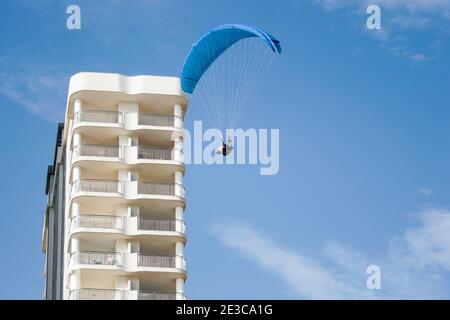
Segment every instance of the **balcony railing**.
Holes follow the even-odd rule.
[[[70,300],[125,300],[134,297],[134,299],[143,300],[176,300],[178,296],[179,298],[184,299],[185,297],[182,293],[169,293],[157,292],[145,290],[140,290],[134,291],[138,294],[130,295],[133,291],[123,290],[109,289],[105,289],[84,288],[70,291]]]
[[[70,291],[70,299],[73,300],[123,300],[123,291],[119,290],[111,289],[79,289]]]
[[[81,145],[73,147],[73,156],[76,157],[82,156],[101,157],[120,157],[121,155],[120,149],[123,148],[118,146],[104,145],[86,144]]]
[[[116,124],[124,124],[125,113],[118,111],[87,110],[83,110],[75,113],[74,116],[74,123],[77,124],[81,122],[103,123]],[[177,116],[171,115],[160,115],[149,113],[138,113],[138,124],[141,125],[157,126],[172,127],[183,127],[183,122],[182,118]]]
[[[159,220],[147,218],[138,218],[138,229],[140,230],[163,231],[177,231],[184,232],[184,221],[176,219],[172,220]],[[179,225],[178,229],[177,225]]]
[[[115,193],[121,193],[122,185],[121,181],[109,180],[78,180],[73,183],[73,192],[94,192]]]
[[[147,291],[139,290],[137,296],[138,300],[176,300],[177,298],[177,293],[164,293]]]
[[[145,267],[166,268],[175,268],[176,266],[176,260],[177,258],[182,259],[182,257],[172,256],[163,256],[151,255],[139,254],[138,256],[138,260],[137,265],[141,267]]]
[[[75,228],[93,228],[116,229],[123,229],[123,222],[122,217],[117,216],[95,215],[80,215],[72,218],[72,223]]]
[[[172,150],[170,149],[159,148],[151,147],[147,147],[141,146],[139,147],[138,148],[138,159],[143,159],[164,160],[172,160]]]
[[[120,216],[98,215],[83,214],[83,215],[74,216],[72,219],[72,228],[76,229],[81,228],[89,228],[112,229],[123,229],[124,225],[124,218]],[[175,231],[183,233],[185,232],[185,221],[177,219],[171,220],[165,220],[146,218],[137,218],[137,226],[138,230],[159,231]]]
[[[182,121],[179,117],[173,116],[157,115],[149,113],[139,113],[139,122],[138,120],[139,125],[160,126],[166,126],[173,127],[175,124],[175,119],[178,122],[182,123]]]
[[[99,265],[116,266],[121,265],[121,253],[113,252],[75,252],[77,253],[72,253],[71,257],[72,259],[72,263],[77,264]]]
[[[174,196],[178,195],[184,198],[184,187],[181,185],[177,184],[163,183],[143,182],[139,182],[138,185],[138,193],[140,194],[159,195],[163,195]],[[177,187],[180,191],[180,194],[177,194],[176,191]]]
[[[148,194],[167,195],[175,195],[175,184],[154,183],[150,182],[139,182],[138,185],[138,193],[141,194]]]
[[[114,111],[107,111],[89,110],[85,110],[80,112],[75,113],[74,118],[74,123],[85,122],[111,123],[116,123],[118,124],[122,122],[123,116],[122,112]]]
[[[112,180],[97,180],[86,179],[82,180],[78,180],[73,182],[72,191],[72,195],[78,192],[91,192],[112,193],[116,193],[123,194],[124,190],[122,181]],[[137,193],[140,194],[152,195],[175,196],[185,199],[185,192],[184,187],[180,184],[163,183],[145,182],[137,182]]]

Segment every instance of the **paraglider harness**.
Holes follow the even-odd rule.
[[[223,154],[221,155],[226,156],[230,154],[233,149],[233,147],[231,143],[231,138],[228,138],[228,143],[223,142],[221,146],[219,146],[217,150],[217,154]]]
[[[222,147],[222,155],[225,156],[226,156],[226,150],[227,146],[225,142],[223,142]]]

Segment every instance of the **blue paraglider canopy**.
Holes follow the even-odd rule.
[[[260,37],[269,47],[274,53],[281,53],[281,49],[280,42],[272,35],[256,27],[238,24],[229,24],[216,27],[210,30],[193,45],[185,61],[182,71],[181,80],[181,84],[183,91],[192,94],[197,84],[205,72],[223,52],[237,42],[243,39],[253,37]]]

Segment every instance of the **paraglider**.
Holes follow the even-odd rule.
[[[281,46],[279,41],[269,33],[253,26],[238,24],[226,24],[211,29],[193,45],[183,65],[181,76],[181,86],[184,92],[188,93],[204,108],[212,123],[223,132],[235,126],[239,115],[246,106],[253,88],[262,75],[264,68],[270,65],[275,56],[281,53]],[[229,155],[233,149],[231,137],[228,137],[228,143],[223,142],[217,149],[217,154]]]
[[[181,85],[183,90],[188,93],[193,93],[198,82],[204,73],[215,60],[230,47],[237,42],[246,38],[255,37],[260,37],[270,48],[274,52],[281,53],[281,49],[280,42],[268,33],[258,28],[251,26],[236,24],[228,24],[213,28],[202,37],[194,44],[185,61],[182,72],[181,81]]]

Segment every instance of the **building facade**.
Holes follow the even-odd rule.
[[[65,122],[59,125],[53,165],[48,170],[46,189],[48,200],[43,232],[42,249],[46,253],[45,274],[45,299],[105,299],[112,300],[185,299],[184,285],[186,278],[186,266],[184,255],[186,236],[183,216],[185,207],[183,139],[183,120],[189,102],[181,89],[178,78],[170,77],[142,76],[128,77],[118,74],[96,73],[80,73],[73,76],[70,80]]]

